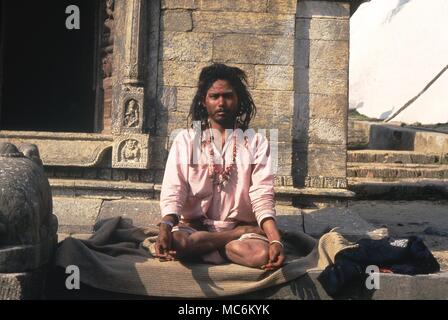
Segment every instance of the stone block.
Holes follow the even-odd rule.
[[[296,39],[303,40],[338,40],[349,41],[350,35],[350,23],[348,19],[341,20],[337,19],[317,18],[310,19],[308,18],[297,18],[296,21],[296,31],[295,35]]]
[[[96,179],[97,177],[97,169],[93,168],[87,168],[83,170],[83,178],[88,179]]]
[[[199,0],[162,0],[161,3],[161,8],[164,9],[197,9],[199,4]]]
[[[295,79],[296,93],[301,94],[308,94],[341,95],[348,95],[348,70],[332,70],[300,68],[295,68]]]
[[[160,90],[159,91],[158,98],[160,102],[160,106],[159,110],[165,112],[171,112],[176,111],[177,105],[177,96],[178,88],[175,87],[163,86],[158,89]]]
[[[148,157],[149,149],[148,151],[149,136],[145,134],[129,134],[125,135],[122,135],[115,137],[113,150],[112,161],[112,168],[119,168],[123,169],[128,168],[147,169],[149,165],[148,161]]]
[[[110,169],[98,169],[98,179],[105,180],[111,180],[112,178],[112,170]]]
[[[191,31],[193,27],[193,24],[191,12],[186,10],[167,10],[162,12],[161,23],[163,31],[175,31],[184,32]]]
[[[265,13],[250,13],[246,12],[242,13],[238,12],[222,12],[218,14],[209,12],[199,11],[193,13],[193,32],[200,32],[227,33],[258,34],[265,34],[289,36],[293,36],[295,31],[295,18],[291,15],[281,15]]]
[[[294,86],[293,82],[294,76],[294,67],[290,66],[264,65],[256,65],[255,68],[255,88],[258,89],[275,90],[279,90],[292,91]]]
[[[112,180],[118,181],[122,181],[126,179],[126,174],[125,170],[117,169],[112,169]]]
[[[46,279],[46,272],[45,268],[43,268],[31,272],[19,273],[12,273],[0,274],[0,300],[36,300],[44,298],[44,294]]]
[[[294,98],[294,91],[282,91],[260,90],[252,90],[251,93],[254,101],[257,107],[257,114],[256,118],[260,117],[264,117],[269,118],[272,116],[293,116]]]
[[[290,14],[295,15],[297,10],[297,0],[269,0],[268,5],[268,12],[277,13]]]
[[[282,65],[294,65],[294,39],[289,37],[284,37],[268,35],[229,34],[215,36],[213,61],[228,63],[242,63],[259,64]]]
[[[295,108],[298,118],[298,119],[319,118],[325,118],[346,119],[348,110],[348,99],[347,95],[339,94],[341,95],[332,95],[310,94],[295,94]]]
[[[346,145],[333,145],[311,144],[303,144],[299,143],[294,145],[294,162],[296,169],[295,175],[300,176],[311,176],[334,177],[346,177]]]
[[[197,84],[197,80],[202,69],[210,64],[199,62],[200,63],[192,62],[165,61],[164,61],[159,65],[159,79],[160,83],[166,86],[178,86],[195,87]]]
[[[198,3],[200,10],[205,11],[222,11],[245,12],[265,12],[266,10],[268,0],[237,0],[239,1],[231,0],[202,0]]]
[[[162,36],[162,44],[160,48],[160,59],[163,60],[189,61],[200,62],[206,62],[211,61],[213,52],[213,34],[209,33],[183,32],[164,32]]]
[[[348,70],[349,49],[349,45],[348,41],[338,41],[316,40],[296,40],[296,68],[313,68],[331,70]]]
[[[100,199],[68,198],[70,197],[53,197],[53,210],[54,214],[58,217],[59,225],[62,226],[70,226],[74,225],[83,226],[93,226],[100,211],[102,200]]]
[[[350,241],[356,241],[365,238],[369,238],[380,239],[389,235],[387,229],[379,229],[365,220],[356,213],[346,208],[326,208],[319,210],[313,211],[309,213],[304,212],[303,215],[304,221],[304,225],[306,233],[314,237],[322,235],[329,228],[338,228],[336,231]]]
[[[177,90],[177,98],[176,111],[179,111],[185,113],[189,113],[192,102],[197,90],[197,88],[185,87],[178,87]]]
[[[330,119],[320,118],[301,118],[294,121],[295,125],[293,135],[294,140],[300,142],[304,142],[316,144],[338,144],[336,145],[346,144],[347,139],[346,134],[346,124],[345,119],[329,118]]]
[[[98,221],[115,217],[120,216],[126,219],[131,219],[135,226],[143,227],[147,227],[152,224],[157,224],[161,218],[160,205],[158,201],[134,201],[118,200],[116,201],[105,201],[101,207],[101,210],[97,220]]]
[[[350,5],[348,0],[346,3],[341,2],[319,1],[299,1],[297,5],[297,11],[296,16],[300,18],[326,17],[344,18],[348,18],[350,15]]]

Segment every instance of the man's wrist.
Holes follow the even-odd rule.
[[[161,226],[159,227],[167,227],[171,230],[174,226],[174,223],[170,221],[166,220],[162,220],[159,225]]]

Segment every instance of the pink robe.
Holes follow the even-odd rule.
[[[268,139],[262,135],[257,133],[250,138],[244,139],[241,130],[237,142],[237,151],[236,168],[231,173],[229,182],[219,192],[219,187],[213,184],[209,174],[208,165],[210,161],[210,156],[208,140],[210,135],[208,130],[202,132],[202,136],[191,129],[181,131],[174,140],[168,157],[162,186],[160,202],[162,215],[177,214],[183,220],[193,220],[202,218],[209,231],[218,231],[232,229],[239,222],[258,223],[259,226],[263,220],[269,217],[275,218],[274,191],[274,176],[272,170],[272,164]],[[210,144],[214,149],[215,158],[214,163],[219,164],[232,162],[234,138],[236,132],[227,137],[222,153],[215,144]]]

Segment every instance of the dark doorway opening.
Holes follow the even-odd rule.
[[[48,131],[59,132],[94,132],[95,98],[95,19],[99,1],[91,0],[46,0],[42,1],[8,0],[1,0],[2,57],[0,120],[0,130]],[[66,8],[70,5],[77,5],[80,10],[80,30],[70,30],[66,29],[66,19],[71,15],[66,13]]]

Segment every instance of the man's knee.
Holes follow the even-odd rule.
[[[248,242],[236,240],[229,243],[225,246],[227,256],[233,261],[232,257],[236,258],[235,260],[239,261],[244,265],[251,267],[260,267],[268,262],[269,256],[267,247],[263,245],[257,245],[249,244]]]
[[[179,257],[185,256],[188,252],[189,248],[189,235],[182,232],[174,232],[173,235],[173,247],[176,252],[176,255]]]

